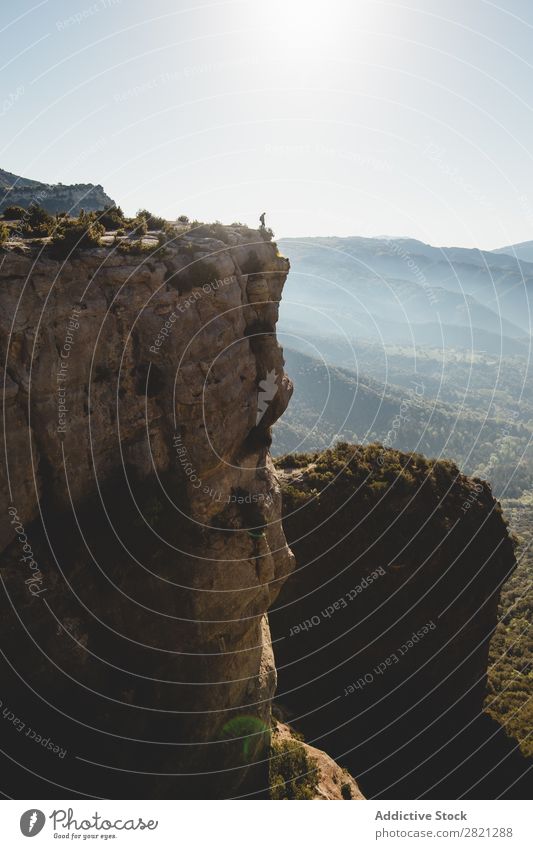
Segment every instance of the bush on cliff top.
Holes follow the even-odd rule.
[[[3,216],[5,220],[18,220],[22,218],[26,213],[25,209],[17,205],[12,205],[5,208],[3,212]]]
[[[57,231],[52,240],[50,246],[50,255],[56,259],[65,259],[77,251],[99,246],[101,237],[105,231],[102,225],[94,221],[79,223],[70,224],[65,228]]]
[[[50,236],[56,227],[56,219],[38,205],[32,204],[25,214],[22,226],[22,231],[25,236],[32,238],[40,238]]]
[[[109,207],[98,211],[95,213],[97,221],[107,230],[117,230],[124,227],[125,223],[124,213],[120,207]]]
[[[155,215],[146,209],[142,209],[137,212],[137,220],[140,221],[144,219],[148,230],[160,230],[164,229],[167,223],[166,219]]]

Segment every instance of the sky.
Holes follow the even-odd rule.
[[[129,215],[142,207],[172,219],[181,214],[201,220],[241,221],[255,226],[263,210],[277,237],[316,235],[411,236],[433,244],[492,248],[533,239],[533,3],[529,0],[408,0],[401,2],[374,0],[200,0],[20,0],[0,5],[0,168],[44,182],[98,182]]]

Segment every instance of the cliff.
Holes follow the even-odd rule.
[[[275,334],[280,297],[290,264],[262,234],[244,227],[216,228],[223,240],[188,232],[160,247],[134,256],[103,247],[82,251],[63,264],[37,252],[5,252],[1,258],[0,344],[6,368],[3,383],[5,469],[2,484],[2,596],[1,623],[6,714],[60,747],[56,757],[4,723],[5,757],[13,782],[11,792],[44,798],[68,791],[74,795],[191,797],[230,796],[266,790],[271,699],[277,683],[266,613],[294,565],[280,522],[280,493],[269,455],[270,427],[287,405],[292,389]],[[127,792],[116,787],[127,780]]]
[[[40,206],[50,213],[67,212],[72,216],[78,215],[81,210],[90,211],[95,211],[114,206],[114,202],[105,192],[101,185],[87,184],[75,184],[71,185],[57,184],[48,184],[20,177],[0,169],[0,212],[10,206],[20,206],[26,209],[33,203]]]
[[[352,772],[367,797],[401,798],[518,797],[525,791],[527,764],[499,725],[483,713],[489,643],[496,626],[499,589],[515,568],[513,545],[499,507],[486,482],[463,476],[454,464],[377,446],[340,445],[336,449],[318,454],[288,456],[278,462],[284,497],[284,530],[298,563],[269,614],[278,670],[278,699],[298,729]]]
[[[6,250],[0,255],[3,440],[0,627],[2,681],[1,757],[14,798],[81,796],[157,798],[266,797],[270,785],[276,798],[361,798],[367,796],[456,798],[463,793],[487,798],[520,788],[523,764],[496,724],[482,714],[489,642],[496,623],[499,589],[514,567],[513,547],[498,505],[485,482],[463,477],[454,465],[372,446],[342,446],[322,454],[286,457],[274,468],[270,456],[271,428],[288,404],[292,390],[275,330],[288,264],[264,231],[218,225],[184,228],[149,244],[78,249],[65,263],[54,260],[48,246]],[[283,721],[271,734],[271,707],[276,685],[279,714],[308,739],[299,743]]]

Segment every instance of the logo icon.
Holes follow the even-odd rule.
[[[259,424],[266,413],[270,402],[273,400],[277,393],[279,388],[277,381],[276,370],[272,370],[267,373],[267,377],[259,383],[260,390],[258,394],[258,406],[256,420],[256,426]]]
[[[22,814],[20,821],[20,828],[23,835],[27,837],[33,837],[40,833],[44,826],[46,821],[45,813],[37,809],[31,809]]]

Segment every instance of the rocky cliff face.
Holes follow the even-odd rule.
[[[465,477],[450,461],[433,461],[378,446],[342,445],[318,455],[289,456],[279,464],[284,494],[284,529],[298,563],[270,613],[279,680],[277,698],[309,741],[325,750],[354,774],[367,797],[404,798],[495,798],[501,794],[520,797],[529,767],[500,727],[483,714],[489,642],[497,622],[497,606],[500,589],[515,567],[513,547],[501,510],[486,482]]]
[[[280,493],[269,455],[270,427],[285,408],[292,390],[275,333],[279,302],[289,264],[259,232],[239,227],[218,230],[225,241],[187,234],[157,250],[130,257],[106,248],[85,251],[62,265],[42,255],[2,254],[0,337],[5,372],[3,379],[5,470],[2,486],[2,640],[7,687],[4,705],[11,715],[67,753],[56,755],[3,725],[10,768],[26,794],[66,792],[117,796],[117,780],[128,780],[127,796],[229,796],[261,790],[266,784],[265,756],[276,677],[266,613],[294,565],[280,523]]]
[[[67,212],[72,216],[77,216],[82,209],[86,211],[97,211],[114,205],[114,201],[107,195],[101,185],[87,184],[47,184],[37,181],[25,179],[0,169],[0,186],[2,190],[0,197],[0,213],[9,206],[16,205],[27,209],[32,203],[41,206],[50,213]]]

